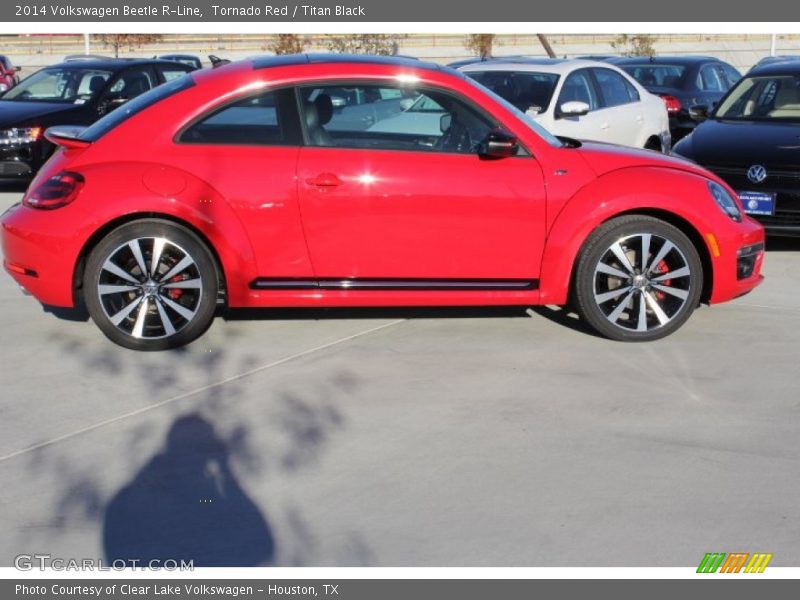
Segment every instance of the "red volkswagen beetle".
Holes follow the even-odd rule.
[[[218,301],[230,307],[270,307],[571,304],[599,333],[616,340],[655,340],[680,328],[700,302],[717,303],[742,295],[760,283],[764,236],[761,226],[744,215],[736,194],[716,176],[688,162],[645,151],[556,139],[499,97],[454,70],[414,60],[340,56],[297,55],[254,59],[184,76],[140,96],[87,128],[50,128],[46,137],[61,147],[35,178],[21,203],[1,217],[5,269],[42,304],[69,308],[84,303],[94,321],[112,341],[132,349],[155,350],[186,344],[201,335],[211,323]]]

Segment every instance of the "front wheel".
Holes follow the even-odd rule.
[[[213,257],[203,242],[187,228],[159,219],[145,219],[120,226],[100,241],[88,257],[83,279],[84,300],[92,319],[109,339],[124,347],[139,350],[162,350],[187,344],[204,333],[213,319],[216,306],[218,283]]]
[[[574,283],[575,300],[579,314],[597,331],[608,338],[623,341],[650,341],[665,337],[679,328],[689,317],[699,303],[703,284],[702,264],[697,249],[684,233],[669,223],[649,216],[631,215],[617,218],[605,223],[592,233],[579,256]]]

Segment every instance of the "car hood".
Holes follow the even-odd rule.
[[[699,125],[678,149],[681,153],[701,164],[720,165],[743,165],[748,166],[755,163],[776,167],[796,168],[800,163],[800,123],[781,123],[758,121],[738,121],[708,120]]]
[[[636,167],[655,167],[675,169],[716,179],[716,177],[694,163],[682,157],[672,157],[653,151],[595,142],[584,142],[578,150],[598,176],[618,169]]]
[[[8,101],[0,101],[0,128],[33,125],[39,118],[48,117],[47,121],[51,122],[53,116],[69,115],[80,110],[81,105],[48,102]]]

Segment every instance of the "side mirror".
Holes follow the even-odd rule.
[[[445,133],[451,127],[452,121],[452,116],[449,112],[441,115],[439,124],[440,132]]]
[[[490,131],[478,147],[478,154],[483,157],[500,158],[504,158],[513,156],[517,153],[519,146],[517,138],[509,132],[497,128],[496,130]]]
[[[579,101],[569,101],[560,105],[558,111],[558,117],[561,118],[577,117],[584,116],[589,113],[590,107],[587,103]]]
[[[708,119],[709,109],[707,105],[694,105],[689,108],[689,116],[694,120],[699,122]]]

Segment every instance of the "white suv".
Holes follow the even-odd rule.
[[[669,152],[671,143],[668,116],[663,100],[650,93],[625,72],[608,63],[575,59],[536,59],[517,58],[509,60],[497,59],[474,63],[461,67],[461,71],[520,109],[555,135],[585,140],[599,141]]]

